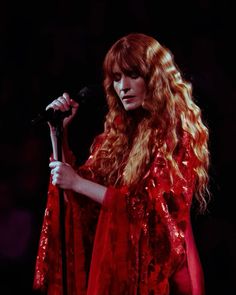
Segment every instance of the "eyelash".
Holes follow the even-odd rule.
[[[134,72],[128,72],[126,75],[131,78],[133,79],[137,79],[139,76],[139,74],[133,71]],[[116,82],[117,82],[121,79],[121,75],[119,74],[114,74],[113,80]]]
[[[133,72],[129,73],[129,76],[134,79],[137,79],[139,76],[140,75],[136,72]]]

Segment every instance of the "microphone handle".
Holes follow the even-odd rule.
[[[101,107],[101,99],[98,99],[98,94],[100,97],[104,97],[104,94],[102,86],[94,85],[95,86],[90,85],[92,86],[86,86],[80,90],[73,100],[77,101],[80,105],[80,106],[88,104],[87,105],[89,106],[93,105],[93,107]],[[70,116],[72,112],[72,108],[71,108],[67,111],[63,112],[59,110],[55,111],[51,108],[47,110],[45,110],[32,120],[31,119],[31,124],[34,126],[50,121],[53,125],[54,121],[55,123],[59,120],[63,119],[66,117]]]
[[[62,120],[67,117],[71,115],[72,111],[72,108],[66,111],[54,110],[52,108],[48,108],[50,109],[46,110],[38,115],[38,116],[31,121],[31,123],[34,127],[35,126],[42,123],[50,122],[53,124],[57,122],[58,120]]]

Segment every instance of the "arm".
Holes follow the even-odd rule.
[[[201,266],[201,262],[199,257],[194,238],[191,225],[190,216],[187,223],[187,227],[185,233],[186,254],[186,259],[179,269],[175,272],[171,279],[172,286],[173,290],[173,294],[178,295],[205,295],[204,280],[204,276],[203,271]]]
[[[196,245],[192,229],[190,209],[191,209],[192,198],[194,193],[195,181],[196,177],[195,168],[198,162],[198,161],[191,148],[188,134],[184,132],[182,147],[178,156],[176,160],[184,179],[177,181],[174,189],[177,193],[178,198],[178,191],[183,197],[182,207],[185,212],[183,216],[186,221],[186,227],[184,233],[184,239],[186,250],[186,259],[183,264],[174,274],[172,278],[175,286],[176,294],[187,295],[205,295],[204,280],[204,275],[200,259]]]
[[[52,170],[51,169],[52,177],[52,183],[53,185],[57,185],[64,189],[69,189],[74,191],[74,192],[82,194],[86,196],[99,203],[103,203],[104,197],[106,193],[107,188],[106,187],[92,181],[85,179],[78,175],[74,169],[68,164],[57,161],[52,161],[49,165],[49,166]]]
[[[68,117],[66,117],[63,121],[63,131],[62,150],[62,156],[63,162],[65,161],[70,163],[74,162],[74,158],[72,152],[69,148],[67,134],[68,136],[68,127],[70,123],[74,117],[78,109],[78,103],[71,99],[67,93],[63,93],[63,95],[59,97],[49,104],[46,108],[47,111],[50,107],[51,108],[55,110],[65,111],[69,110],[70,107],[72,107],[72,114]],[[56,130],[54,126],[49,122],[48,123],[50,130],[51,143],[52,143],[53,158],[56,160],[58,159],[57,150],[57,145]]]
[[[197,248],[195,242],[190,219],[189,217],[189,221],[187,225],[185,239],[186,243],[187,255],[187,261],[190,278],[191,282],[192,290],[192,295],[203,295],[205,294],[204,285],[204,276],[202,267]]]

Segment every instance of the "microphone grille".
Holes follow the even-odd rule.
[[[76,98],[74,99],[80,103],[84,104],[91,103],[97,103],[105,100],[104,97],[105,97],[104,92],[102,86],[96,85],[89,85],[91,86],[86,86],[81,89],[78,93]]]

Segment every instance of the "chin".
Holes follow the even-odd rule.
[[[124,107],[126,111],[131,111],[136,110],[141,108],[141,105],[128,105],[124,106]]]

